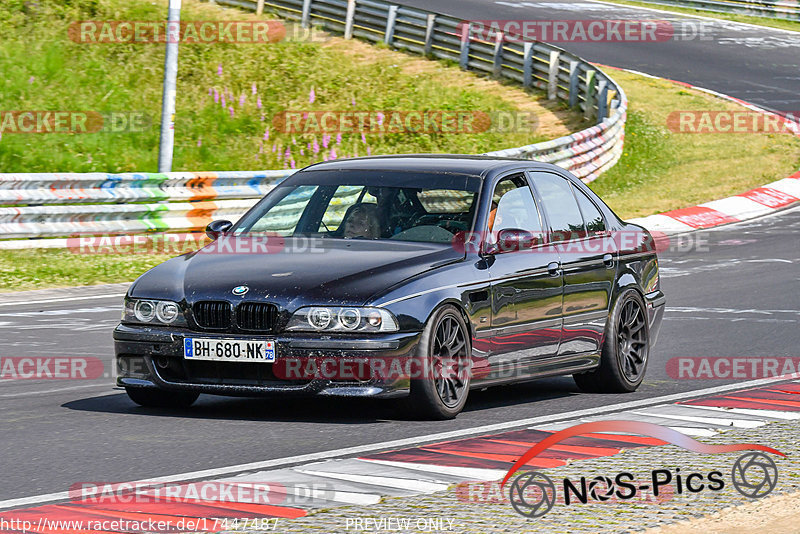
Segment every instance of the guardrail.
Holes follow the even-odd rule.
[[[305,27],[314,25],[347,38],[356,37],[402,50],[457,62],[461,68],[519,82],[524,87],[544,90],[550,100],[558,99],[581,111],[585,118],[597,123],[588,129],[550,141],[486,153],[492,156],[533,159],[560,165],[588,183],[615,164],[622,153],[627,107],[626,94],[605,73],[571,53],[549,44],[513,42],[500,34],[493,43],[472,38],[460,19],[376,0],[264,0],[263,6],[287,20],[297,21]],[[287,171],[257,171],[253,172],[134,174],[0,174],[0,231],[2,239],[95,234],[198,230],[214,217],[236,218],[281,179],[291,173]],[[220,3],[256,11],[260,2],[253,0],[215,0]]]
[[[800,21],[800,2],[796,0],[759,1],[755,0],[638,0],[650,4],[688,8],[711,12],[740,14],[758,17]]]

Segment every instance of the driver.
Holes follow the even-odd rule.
[[[348,212],[345,217],[343,234],[345,238],[357,238],[376,239],[380,238],[380,220],[378,212],[378,206],[375,204],[365,204],[354,205]]]

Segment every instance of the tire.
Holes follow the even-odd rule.
[[[423,377],[411,380],[410,395],[408,399],[408,406],[413,415],[435,420],[453,419],[461,412],[466,402],[469,390],[471,366],[471,339],[467,325],[460,311],[455,307],[447,305],[435,311],[425,326],[418,349],[418,356],[422,369],[433,370],[433,374],[426,372]],[[453,365],[447,365],[442,373],[441,360],[454,360]],[[448,369],[454,372],[447,373]]]
[[[587,392],[614,393],[634,392],[643,381],[649,357],[650,343],[649,328],[645,303],[640,294],[635,289],[627,289],[619,296],[610,315],[606,329],[599,367],[591,372],[572,375],[579,389]]]
[[[189,392],[175,392],[152,388],[137,388],[127,387],[126,392],[130,399],[137,404],[147,407],[174,408],[182,408],[189,407],[199,397],[199,393]]]

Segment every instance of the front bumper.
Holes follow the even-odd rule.
[[[662,291],[658,290],[645,295],[646,307],[647,308],[651,345],[652,346],[656,343],[665,311],[666,298]]]
[[[388,369],[393,362],[410,360],[415,357],[421,333],[395,333],[356,337],[343,335],[322,337],[317,334],[281,334],[262,336],[190,331],[186,329],[120,324],[114,331],[117,374],[117,385],[124,387],[139,387],[233,396],[312,395],[358,397],[400,397],[409,394],[410,378],[392,375],[382,376],[363,371],[377,368]],[[277,354],[276,363],[193,361],[184,359],[184,341],[185,337],[254,339],[275,339]],[[298,375],[287,376],[285,363],[293,362],[292,370],[303,369]],[[359,369],[363,372],[345,373],[342,369],[351,371]],[[316,372],[308,373],[310,364]],[[320,362],[332,364],[323,367]]]

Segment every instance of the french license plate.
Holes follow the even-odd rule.
[[[276,358],[275,340],[249,340],[201,338],[184,338],[184,359],[239,362],[253,362],[274,363]]]

